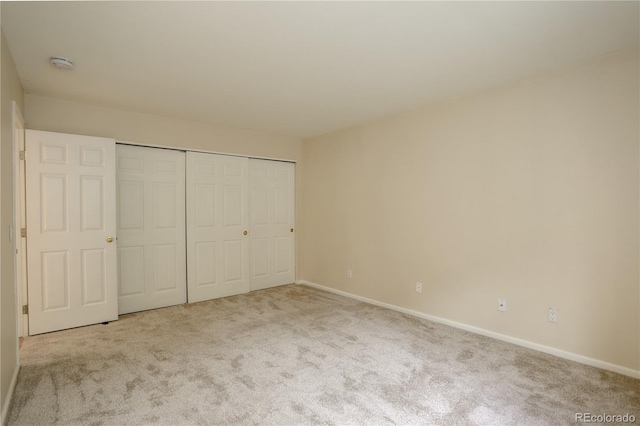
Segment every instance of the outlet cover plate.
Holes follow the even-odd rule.
[[[498,310],[503,312],[507,310],[506,305],[506,299],[498,299]]]

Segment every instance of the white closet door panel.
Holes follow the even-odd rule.
[[[107,238],[116,236],[115,141],[110,139],[27,130],[26,153],[26,179],[28,270],[29,334],[37,334],[117,319],[117,255],[115,243],[108,243]]]
[[[294,163],[249,159],[250,177],[250,214],[251,226],[250,230],[251,244],[251,290],[257,290],[295,282],[295,271],[294,220]]]
[[[124,145],[117,145],[118,255],[119,310],[121,314],[185,303],[186,299],[185,187],[185,152]]]
[[[249,225],[248,214],[248,158],[191,152],[187,152],[187,193],[188,299],[190,303],[248,292],[250,287],[249,264],[249,248],[248,236],[244,234]]]

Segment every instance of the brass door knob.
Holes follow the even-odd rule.
[[[243,233],[243,235],[247,235],[249,233],[245,230]]]
[[[113,242],[113,237],[107,237],[106,240],[107,243],[109,243]]]
[[[294,232],[294,228],[291,228],[290,231],[292,234]]]

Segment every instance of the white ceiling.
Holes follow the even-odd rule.
[[[639,46],[639,2],[2,2],[2,24],[26,92],[117,108],[298,137],[310,137],[437,101],[463,95],[612,52]],[[54,54],[72,58],[77,68],[69,73],[49,66],[48,58]]]

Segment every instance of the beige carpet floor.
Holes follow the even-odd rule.
[[[603,414],[631,413],[640,418],[640,381],[307,287],[291,285],[228,298],[122,316],[120,321],[26,338],[21,351],[22,365],[9,418],[9,425],[75,424],[82,425],[192,424],[291,425],[320,424],[356,425],[479,424],[510,424],[525,425],[573,423],[576,411]]]

